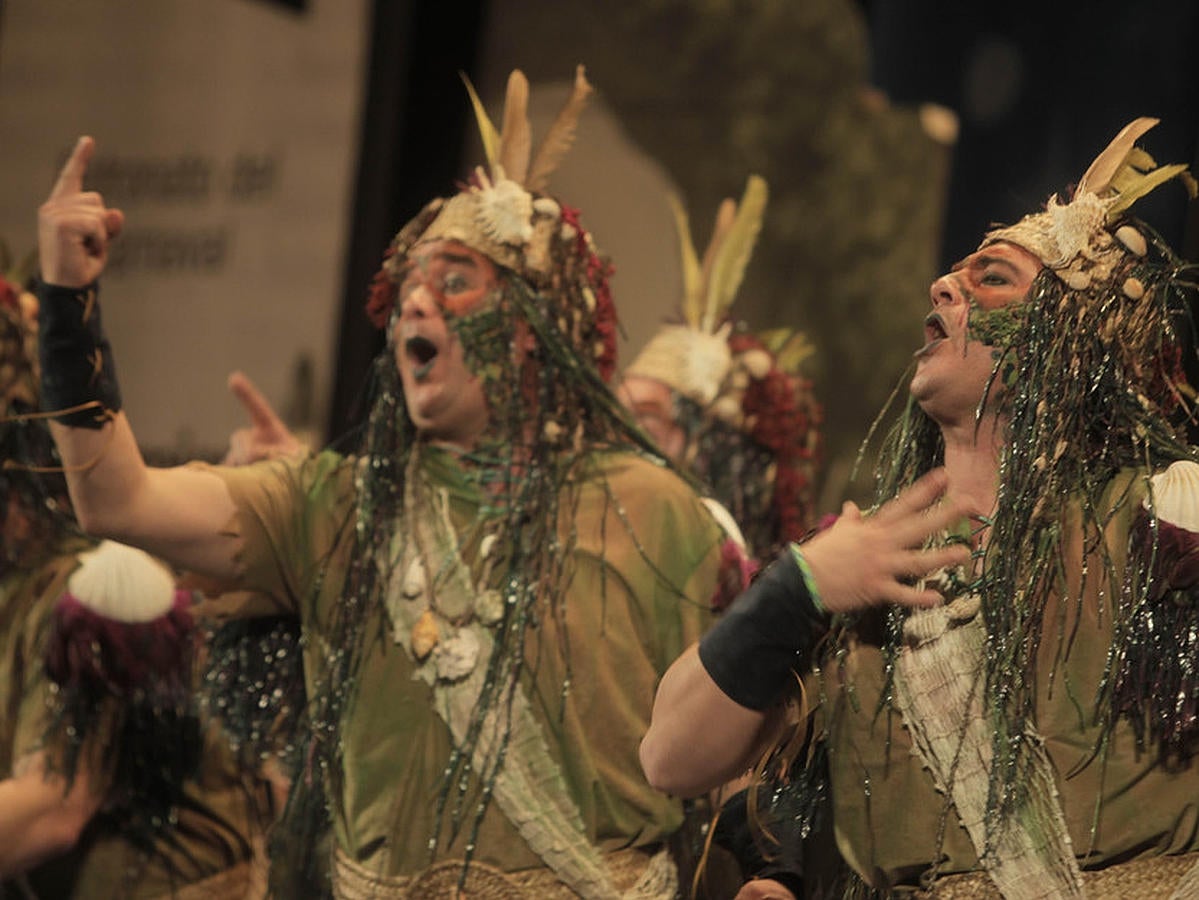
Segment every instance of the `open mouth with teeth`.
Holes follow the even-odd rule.
[[[422,336],[411,336],[404,341],[405,354],[412,365],[412,375],[418,380],[422,379],[428,375],[439,353],[437,346],[427,338]]]

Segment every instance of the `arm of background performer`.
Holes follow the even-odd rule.
[[[46,773],[44,754],[34,753],[20,762],[16,775],[0,782],[0,878],[11,877],[70,850],[87,824],[100,808],[102,798],[94,792],[82,766],[78,770],[69,792],[62,776]]]

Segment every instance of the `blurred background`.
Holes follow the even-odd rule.
[[[128,226],[103,285],[106,326],[115,348],[127,408],[147,452],[162,459],[218,455],[242,414],[224,387],[230,370],[246,370],[294,426],[321,443],[348,428],[369,361],[382,345],[362,314],[366,288],[393,233],[431,197],[446,194],[483,159],[459,72],[468,74],[497,118],[508,70],[520,66],[530,78],[535,139],[563,102],[576,63],[583,62],[597,91],[573,153],[552,181],[550,190],[575,207],[615,264],[614,296],[625,327],[620,358],[629,361],[659,323],[675,315],[681,287],[677,246],[666,195],[682,196],[702,248],[720,199],[741,194],[748,173],[761,173],[772,187],[765,225],[735,311],[756,330],[786,325],[807,332],[816,350],[808,370],[826,410],[822,510],[863,495],[870,469],[848,482],[858,447],[920,345],[928,284],[939,270],[972,250],[990,223],[1013,221],[1071,185],[1117,130],[1138,114],[1163,119],[1142,143],[1159,161],[1199,163],[1199,4],[1190,0],[972,3],[923,0],[554,0],[0,0],[0,235],[17,261],[35,246],[35,213],[76,136],[89,132],[99,147],[88,184],[127,212]],[[1172,184],[1138,209],[1176,248],[1199,260],[1199,210]]]

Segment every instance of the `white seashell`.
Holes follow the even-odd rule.
[[[442,643],[437,652],[436,661],[438,678],[447,681],[456,681],[466,676],[475,668],[479,655],[479,640],[472,631],[463,629]]]
[[[585,286],[582,291],[585,306],[588,312],[594,312],[597,305],[597,301],[594,293],[591,288]]]
[[[1193,532],[1199,532],[1199,464],[1189,461],[1175,461],[1163,472],[1156,474],[1151,478],[1154,505],[1158,516],[1162,521]],[[1149,497],[1142,501],[1143,508],[1149,509]]]
[[[413,655],[419,660],[424,660],[438,643],[440,639],[440,631],[434,613],[430,610],[426,610],[414,624],[411,633],[411,647]]]
[[[476,614],[479,622],[485,625],[493,625],[501,620],[504,610],[504,600],[501,592],[495,589],[490,589],[482,592],[478,599],[476,607]]]
[[[1130,225],[1124,225],[1119,228],[1115,234],[1116,239],[1127,248],[1130,252],[1139,257],[1144,256],[1147,251],[1147,245],[1146,240],[1142,234],[1134,227]]]
[[[168,569],[143,551],[112,541],[103,541],[95,549],[80,555],[80,566],[68,579],[67,590],[83,605],[99,615],[118,622],[131,623],[149,622],[168,613],[173,606],[175,598],[175,580]]]
[[[565,241],[574,240],[577,236],[578,232],[574,226],[564,222],[560,227],[559,232],[561,238]]]
[[[546,440],[551,443],[556,443],[561,437],[563,433],[563,428],[557,423],[548,419],[543,428],[543,434]]]
[[[423,564],[419,558],[414,558],[409,565],[402,582],[401,595],[408,599],[414,599],[421,596],[425,592],[426,584],[426,578]]]
[[[765,378],[772,368],[772,359],[768,352],[759,348],[753,348],[741,355],[740,359],[742,364],[753,379],[758,380]]]
[[[1144,296],[1145,290],[1143,283],[1138,279],[1134,277],[1129,277],[1124,283],[1122,288],[1125,295],[1131,299],[1138,300]]]
[[[541,196],[534,199],[532,206],[534,210],[537,214],[553,218],[557,218],[560,214],[560,208],[558,203],[550,197]]]

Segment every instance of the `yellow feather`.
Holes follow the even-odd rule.
[[[776,363],[780,370],[793,375],[800,373],[804,364],[815,354],[815,348],[805,333],[784,327],[762,331],[757,335],[776,358]]]
[[[733,199],[725,199],[719,206],[711,235],[701,263],[701,304],[706,305],[711,296],[712,274],[721,248],[736,218],[737,207]],[[714,323],[706,308],[700,315],[699,328],[710,333],[715,330]]]
[[[707,331],[713,330],[730,306],[742,281],[760,231],[768,197],[767,182],[759,176],[751,175],[726,237],[717,251],[707,282],[703,328]]]
[[[464,73],[460,73],[465,85],[472,104],[489,168],[493,168],[498,160],[500,137],[489,117],[468,76]]]
[[[678,197],[670,193],[667,198],[674,216],[681,254],[683,286],[682,310],[684,321],[690,326],[698,328],[702,315],[702,291],[701,272],[691,233],[687,214]]]
[[[1118,197],[1107,209],[1107,222],[1114,221],[1119,215],[1128,209],[1138,200],[1169,180],[1181,176],[1193,199],[1194,195],[1194,179],[1188,174],[1186,164],[1177,164],[1158,168],[1133,179],[1129,179],[1121,190]]]
[[[527,79],[520,70],[513,70],[508,81],[498,159],[507,177],[519,184],[523,184],[528,171],[531,148],[531,137],[528,110],[529,87]]]
[[[1137,139],[1157,124],[1159,119],[1143,117],[1134,120],[1124,127],[1092,163],[1079,181],[1077,191],[1081,193],[1087,191],[1101,195],[1110,187],[1112,179],[1124,164]]]
[[[550,175],[557,167],[574,142],[577,123],[593,90],[586,78],[584,66],[580,65],[576,69],[575,82],[570,96],[538,146],[524,186],[531,191],[544,191]]]

